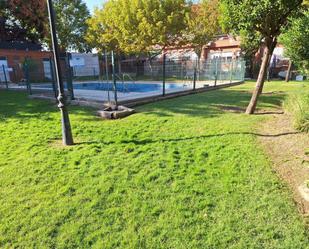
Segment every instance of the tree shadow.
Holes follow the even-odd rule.
[[[209,118],[219,116],[226,111],[218,106],[225,106],[241,110],[246,108],[251,96],[251,93],[245,91],[230,89],[223,89],[214,91],[190,95],[162,101],[138,107],[137,111],[142,112],[147,115],[154,115],[160,117],[169,117],[178,114],[201,118]],[[58,112],[58,109],[56,105],[43,100],[29,100],[26,93],[0,90],[0,122],[4,121],[8,118],[28,119],[31,118],[49,119],[50,114]],[[285,96],[286,95],[279,93],[281,94],[265,95],[260,96],[258,107],[263,109],[269,109],[278,108],[281,104]],[[93,108],[73,106],[69,106],[69,110],[71,114],[77,114],[86,120],[95,121]]]
[[[179,114],[197,117],[205,117],[209,118],[218,116],[227,111],[220,107],[224,106],[228,109],[238,110],[237,113],[242,113],[241,109],[245,111],[251,97],[251,93],[244,91],[240,91],[228,89],[214,91],[182,97],[175,99],[167,100],[139,107],[138,109],[146,114],[149,114],[164,117],[172,116],[176,114]],[[272,95],[262,95],[259,100],[258,105],[258,109],[278,109],[286,96],[282,94],[276,94]]]
[[[136,139],[131,139],[112,141],[96,140],[98,141],[88,141],[78,142],[74,144],[77,145],[92,145],[94,144],[99,145],[103,145],[108,146],[106,145],[121,144],[133,144],[137,146],[141,146],[150,144],[161,143],[179,142],[197,140],[207,139],[241,135],[255,136],[258,137],[275,138],[282,137],[290,135],[295,135],[301,133],[299,132],[288,132],[272,134],[264,134],[252,132],[228,132],[230,133],[213,134],[207,135],[186,137],[180,138],[156,139],[144,139],[140,140]]]
[[[8,91],[4,90],[0,90],[0,122],[3,122],[10,118],[26,120],[36,118],[43,120],[49,120],[51,115],[59,112],[57,105],[48,101],[44,100],[30,100],[27,94],[23,92]],[[71,114],[76,114],[84,116],[85,119],[90,119],[95,116],[88,110],[92,110],[92,108],[81,108],[77,106],[69,106],[69,110]]]

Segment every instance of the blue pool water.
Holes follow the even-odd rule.
[[[126,84],[121,83],[117,83],[117,90],[120,92],[144,92],[161,91],[163,87],[163,83],[124,83]],[[94,90],[105,91],[112,90],[112,83],[74,83],[74,89],[89,90]],[[188,89],[188,86],[184,85],[180,83],[166,83],[166,90],[183,90]],[[50,88],[50,86],[46,85],[41,85],[38,87],[46,88]]]

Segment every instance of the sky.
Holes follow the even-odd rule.
[[[103,4],[104,0],[84,0],[84,1],[87,5],[90,11],[93,12],[93,10],[95,6],[99,6],[99,7]]]
[[[101,7],[102,5],[106,0],[84,0],[84,3],[85,1],[87,5],[91,13],[92,13],[95,6]],[[197,2],[197,0],[192,1],[195,2]]]

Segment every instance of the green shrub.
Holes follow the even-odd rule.
[[[288,96],[284,104],[285,109],[293,116],[293,120],[295,128],[300,131],[307,132],[309,132],[309,92],[304,92],[306,93],[295,93]]]

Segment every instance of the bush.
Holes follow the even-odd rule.
[[[293,120],[295,128],[300,131],[305,132],[309,132],[309,93],[307,92],[305,93],[295,93],[288,96],[284,104],[284,108],[293,116]]]

